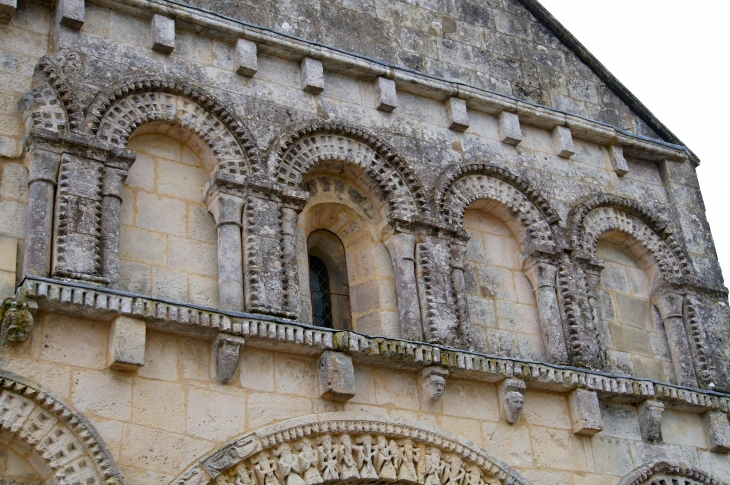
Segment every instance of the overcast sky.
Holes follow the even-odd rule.
[[[701,163],[697,170],[720,262],[727,280],[730,274],[730,131],[727,121],[730,116],[730,29],[727,24],[730,13],[730,1],[724,0],[561,0],[540,0],[542,4],[681,140],[699,156]]]

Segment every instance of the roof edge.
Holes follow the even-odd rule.
[[[679,138],[675,135],[620,81],[562,24],[537,0],[517,0],[527,9],[542,23],[548,28],[584,62],[589,66],[600,79],[616,93],[619,98],[638,114],[641,119],[666,141],[678,145],[684,145]]]

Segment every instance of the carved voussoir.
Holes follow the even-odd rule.
[[[224,333],[219,333],[213,341],[213,357],[212,362],[214,366],[213,371],[213,378],[222,384],[230,383],[235,376],[240,358],[240,352],[245,342],[244,338]]]

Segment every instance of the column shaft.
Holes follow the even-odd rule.
[[[424,338],[418,294],[415,267],[415,251],[416,237],[410,234],[397,233],[390,236],[385,244],[389,251],[393,262],[396,284],[396,293],[402,337],[409,340],[420,341]]]
[[[23,275],[49,276],[51,269],[51,253],[53,230],[53,221],[55,194],[55,188],[60,160],[60,154],[38,149],[34,149],[30,155],[31,159],[27,226],[28,228],[25,243],[25,252],[23,270]]]
[[[556,276],[557,268],[551,264],[541,262],[532,265],[525,273],[531,282],[535,293],[539,316],[548,362],[564,364],[568,363],[568,358],[564,331],[556,291]]]

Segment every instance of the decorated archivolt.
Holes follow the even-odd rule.
[[[473,485],[530,484],[516,472],[467,440],[442,429],[401,419],[349,413],[332,413],[302,417],[273,426],[235,440],[215,451],[192,466],[172,483],[183,485],[201,485],[209,483],[219,485],[316,485],[332,483],[399,483],[413,485]]]

